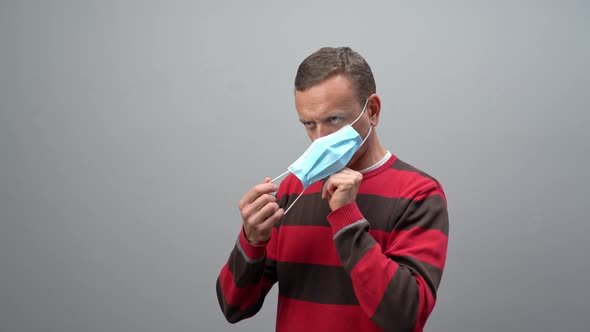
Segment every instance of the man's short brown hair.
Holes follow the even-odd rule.
[[[301,63],[297,71],[295,82],[295,87],[296,91],[304,91],[336,75],[342,75],[349,79],[352,84],[353,90],[359,103],[362,105],[368,97],[376,92],[376,87],[373,75],[370,67],[362,56],[348,47],[340,47],[336,48],[328,47],[324,47],[310,55]]]

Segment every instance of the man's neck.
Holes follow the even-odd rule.
[[[385,155],[376,163],[367,168],[359,170],[360,173],[365,174],[377,169],[383,165],[391,158],[392,154],[388,151],[386,151]]]
[[[361,155],[360,154],[357,160],[347,166],[350,168],[358,171],[369,168],[380,161],[384,157],[387,152],[381,145],[376,138],[371,144],[367,146],[367,150],[363,151]]]

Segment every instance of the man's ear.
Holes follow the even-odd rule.
[[[379,118],[381,107],[381,102],[379,96],[376,94],[374,94],[369,97],[369,103],[367,106],[369,112],[369,116],[371,123],[372,126],[377,126],[378,122],[379,122]]]

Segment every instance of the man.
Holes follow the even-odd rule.
[[[217,281],[217,294],[221,308],[228,321],[233,323],[253,315],[259,310],[266,295],[274,283],[278,282],[279,291],[276,331],[421,331],[434,305],[446,258],[448,231],[448,219],[445,196],[439,183],[431,177],[397,158],[380,144],[375,128],[378,124],[381,106],[370,67],[360,55],[349,48],[322,48],[305,59],[299,67],[295,81],[295,101],[300,120],[312,141],[330,134],[350,123],[364,141],[345,168],[306,187],[295,175],[289,174],[278,187],[267,178],[244,195],[239,204],[243,225],[233,250]]]

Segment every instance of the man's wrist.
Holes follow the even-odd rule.
[[[360,220],[364,220],[364,217],[360,211],[355,201],[354,201],[332,211],[327,217],[327,220],[332,228],[333,234],[336,234],[338,231],[346,226],[351,224]]]
[[[254,260],[264,256],[266,251],[266,246],[269,241],[264,242],[260,243],[254,243],[250,242],[246,235],[245,228],[243,225],[241,230],[240,235],[238,239],[240,245],[246,256],[251,259]]]

